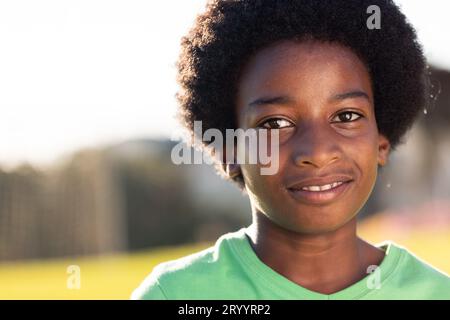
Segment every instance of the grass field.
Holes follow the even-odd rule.
[[[212,242],[192,245],[169,248],[161,248],[138,253],[90,258],[86,257],[58,260],[0,264],[0,299],[128,299],[133,289],[138,285],[157,263],[183,256],[195,252],[212,245]],[[450,229],[416,229],[412,232],[399,231],[395,229],[384,229],[378,220],[373,220],[361,225],[359,234],[368,241],[375,243],[387,239],[393,240],[409,249],[418,256],[445,272],[450,273],[450,253],[448,249],[450,242]],[[71,265],[76,265],[80,267],[80,289],[67,289],[67,282],[69,275],[66,268]]]

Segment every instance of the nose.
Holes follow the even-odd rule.
[[[342,156],[341,148],[336,137],[331,128],[318,124],[310,124],[299,127],[293,141],[293,150],[292,157],[296,166],[305,167],[315,167],[319,169],[325,167],[341,158]]]

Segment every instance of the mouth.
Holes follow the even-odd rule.
[[[297,185],[287,188],[289,192],[295,199],[308,204],[317,205],[321,205],[329,203],[335,200],[347,191],[353,183],[353,179],[339,180],[331,182],[326,184],[304,185]]]

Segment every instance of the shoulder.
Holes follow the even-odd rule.
[[[417,256],[405,247],[392,242],[391,243],[391,249],[399,251],[399,259],[397,269],[392,280],[401,288],[403,292],[408,291],[408,296],[414,299],[450,299],[450,277],[444,272],[433,266],[429,263]]]
[[[219,285],[220,281],[225,281],[227,272],[229,273],[234,259],[233,253],[228,242],[233,239],[240,239],[243,234],[243,228],[241,230],[223,235],[216,241],[215,245],[206,249],[175,260],[167,261],[159,264],[154,267],[152,271],[132,294],[130,299],[137,300],[157,300],[186,298],[187,292],[191,298],[202,294],[197,291],[215,284]]]

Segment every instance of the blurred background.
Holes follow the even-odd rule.
[[[250,207],[247,199],[234,186],[218,177],[209,165],[174,165],[170,158],[171,149],[177,142],[175,137],[180,128],[175,120],[176,102],[175,62],[178,56],[180,39],[188,30],[205,5],[205,0],[130,1],[116,0],[38,1],[19,0],[0,2],[0,299],[126,299],[157,263],[189,254],[210,246],[220,235],[250,224]],[[360,235],[373,243],[388,239],[396,241],[443,271],[450,273],[450,47],[444,35],[450,31],[450,4],[444,0],[396,0],[417,30],[429,61],[433,92],[419,120],[407,136],[407,142],[391,155],[389,164],[381,171],[374,192],[360,214]]]

